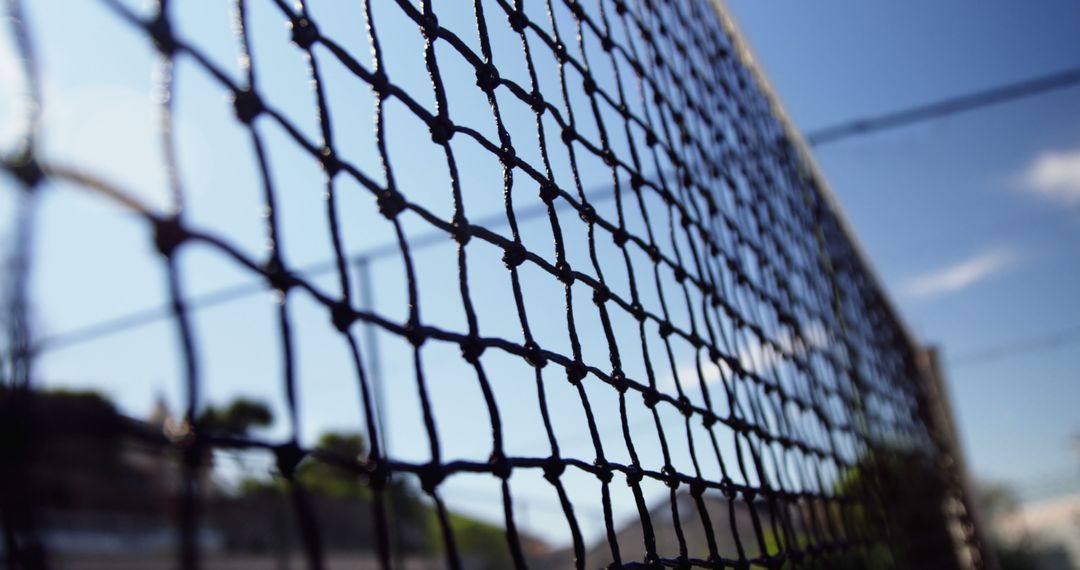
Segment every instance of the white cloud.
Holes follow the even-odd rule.
[[[797,336],[785,332],[779,335],[775,342],[784,353],[806,357],[810,350],[823,349],[829,345],[829,335],[823,324],[816,321],[802,328],[801,335]],[[738,361],[744,369],[762,374],[781,363],[784,357],[771,345],[758,342],[754,336],[748,335],[746,339],[747,345],[738,350]],[[677,372],[680,384],[685,391],[700,388],[701,379],[706,385],[711,385],[721,380],[721,374],[728,376],[732,373],[731,367],[724,361],[713,363],[709,361],[706,355],[702,355],[700,380],[696,366],[691,364],[678,367]],[[675,385],[675,378],[669,374],[659,385],[660,389],[667,390],[673,389]]]
[[[152,206],[156,211],[166,211],[170,205],[160,133],[160,109],[148,90],[115,83],[83,83],[65,86],[47,73],[40,78],[42,94],[41,123],[37,149],[46,160],[85,171],[116,184]],[[7,154],[20,142],[28,127],[30,99],[20,57],[8,34],[0,33],[0,154]],[[196,192],[210,186],[213,157],[206,144],[199,124],[190,120],[194,115],[174,115],[174,128],[187,192]]]
[[[901,289],[904,295],[913,298],[928,298],[959,291],[986,279],[1015,265],[1022,257],[1013,249],[999,248],[983,252],[948,266],[914,277],[902,285]]]
[[[1037,157],[1024,173],[1023,178],[1024,185],[1035,192],[1048,198],[1067,203],[1080,203],[1080,149],[1066,151],[1050,152],[1044,153]]]

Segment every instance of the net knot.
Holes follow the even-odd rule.
[[[619,394],[624,394],[629,390],[630,384],[622,370],[616,369],[611,372],[610,376],[612,385]]]
[[[613,470],[610,464],[603,459],[599,458],[594,461],[595,475],[602,484],[609,484],[613,478]]]
[[[708,411],[703,413],[702,422],[706,428],[710,428],[718,422],[718,418],[712,411]]]
[[[646,252],[653,263],[659,263],[662,259],[660,251],[656,244],[650,244],[647,249]]]
[[[297,443],[295,441],[276,446],[273,448],[277,468],[283,477],[290,480],[294,477],[296,470],[301,461],[305,458],[306,452],[300,448]]]
[[[610,299],[611,295],[607,287],[603,283],[599,283],[593,291],[593,300],[596,305],[602,305]]]
[[[659,324],[659,335],[663,338],[668,338],[674,331],[673,327],[670,322],[664,321]]]
[[[272,288],[283,293],[287,291],[296,284],[292,276],[285,268],[279,258],[274,257],[265,264],[263,271]]]
[[[567,378],[569,383],[576,385],[582,381],[586,376],[588,372],[587,366],[579,360],[574,360],[566,369]]]
[[[631,174],[630,182],[631,188],[636,191],[638,191],[645,185],[645,181],[643,177],[637,173]]]
[[[458,216],[453,222],[452,234],[455,241],[460,245],[464,246],[470,241],[472,233],[471,226],[467,219]]]
[[[45,176],[44,172],[29,147],[28,147],[13,157],[4,161],[4,168],[10,172],[22,185],[27,190],[31,190],[37,188]]]
[[[615,0],[614,4],[615,10],[617,15],[622,16],[626,14],[627,10],[626,3],[622,0]]]
[[[519,266],[525,262],[527,258],[527,252],[523,245],[519,242],[512,242],[510,245],[506,246],[502,259],[502,260],[508,269],[513,269]]]
[[[581,205],[579,213],[580,218],[586,223],[591,224],[595,223],[597,219],[597,214],[595,208],[591,205],[587,203]]]
[[[420,24],[422,35],[430,42],[435,41],[438,37],[440,29],[437,16],[433,13],[430,12],[423,15]]]
[[[429,463],[418,467],[417,473],[422,489],[430,495],[434,494],[437,487],[445,478],[445,474],[440,464],[433,463]]]
[[[727,423],[731,428],[737,432],[747,432],[751,431],[751,425],[747,422],[739,418],[734,416],[730,416],[727,421]]]
[[[486,62],[476,67],[476,85],[482,90],[486,92],[490,92],[499,86],[501,81],[498,70],[494,64],[490,62]]]
[[[580,21],[582,20],[586,20],[588,16],[578,0],[566,0],[567,7],[575,18]]]
[[[189,237],[187,232],[181,225],[177,218],[171,216],[166,218],[155,218],[155,231],[154,238],[155,246],[161,254],[167,257],[171,256],[179,245],[180,245]]]
[[[555,200],[560,195],[557,186],[551,181],[546,180],[540,184],[539,191],[539,195],[542,201],[549,204]]]
[[[568,125],[562,129],[561,134],[561,138],[565,145],[571,145],[576,137],[576,133],[572,126]]]
[[[418,348],[424,344],[428,336],[427,332],[422,326],[415,322],[410,322],[405,328],[404,334],[409,341],[413,346]]]
[[[612,234],[612,238],[614,243],[619,247],[623,247],[629,240],[629,234],[625,229],[621,228],[617,228]]]
[[[498,155],[502,163],[507,166],[513,166],[516,159],[516,150],[508,140],[507,142],[500,146]]]
[[[661,473],[664,478],[664,484],[673,490],[677,490],[681,484],[678,472],[673,465],[668,464],[661,468]]]
[[[614,43],[610,36],[605,34],[601,38],[601,46],[604,51],[610,53],[614,48]]]
[[[523,32],[529,23],[527,16],[520,10],[514,10],[507,14],[510,27],[515,31],[519,33]]]
[[[496,451],[490,456],[488,464],[489,464],[492,474],[501,479],[505,480],[510,477],[512,470],[512,466],[507,457],[501,451]]]
[[[694,410],[693,405],[689,399],[685,396],[680,396],[677,401],[677,406],[681,414],[687,417],[693,414]]]
[[[706,490],[706,484],[704,480],[699,478],[697,478],[690,482],[690,493],[692,497],[698,498],[702,497]]]
[[[642,396],[644,404],[647,408],[652,409],[659,403],[660,399],[659,393],[654,389],[650,389],[642,392]]]
[[[555,456],[551,456],[544,461],[542,468],[544,474],[544,478],[553,484],[556,484],[565,470],[565,465],[559,457]]]
[[[707,210],[710,216],[713,217],[717,216],[719,212],[718,207],[715,200],[711,194],[706,194],[705,199],[707,207]],[[709,235],[703,230],[702,230],[704,235]]]
[[[237,119],[246,125],[250,125],[254,120],[264,109],[263,103],[257,94],[248,89],[240,89],[233,92],[233,99],[234,111]]]
[[[555,57],[560,64],[565,64],[569,59],[569,53],[565,45],[561,42],[556,42],[556,43],[553,49]]]
[[[444,145],[450,141],[455,132],[455,126],[446,115],[438,115],[431,120],[429,124],[429,128],[432,140],[437,144]]]
[[[632,315],[639,323],[643,323],[648,317],[647,313],[640,303],[634,302],[630,307],[630,311]]]
[[[676,206],[676,202],[675,198],[667,188],[663,187],[658,190],[658,192],[665,203],[672,206]]]
[[[709,248],[710,254],[714,257],[718,257],[721,252],[719,244],[714,241],[709,242]]]
[[[336,156],[333,150],[329,147],[324,147],[319,154],[319,159],[324,171],[328,177],[333,178],[342,168],[342,164]]]
[[[746,322],[744,318],[737,313],[733,312],[729,315],[736,330],[743,330],[746,326]]]
[[[601,157],[605,164],[610,167],[615,167],[618,163],[618,161],[615,154],[613,150],[609,148],[606,148],[602,150]]]
[[[384,70],[379,69],[371,75],[370,81],[373,91],[381,97],[386,97],[390,96],[390,84],[389,79]]]
[[[330,309],[331,317],[331,322],[336,329],[341,332],[347,332],[349,328],[358,317],[346,301],[341,301],[332,304]]]
[[[537,90],[531,93],[529,97],[528,103],[535,113],[542,114],[546,111],[546,103],[541,93]]]
[[[564,260],[558,261],[555,267],[559,281],[567,285],[572,285],[575,281],[574,273],[570,265]]]
[[[725,476],[720,480],[720,490],[723,495],[730,500],[733,500],[737,495],[737,490],[735,487],[734,483],[729,477]]]
[[[380,213],[388,219],[392,220],[406,208],[405,200],[401,194],[393,190],[388,189],[379,194],[377,198],[377,202]]]
[[[651,129],[646,131],[646,146],[650,148],[654,147],[658,142],[658,140],[654,132]]]
[[[525,344],[525,352],[524,357],[530,364],[539,369],[545,367],[547,363],[547,359],[544,355],[542,350],[538,344],[533,341],[530,341]]]
[[[585,75],[582,82],[582,87],[586,95],[592,96],[596,93],[597,87],[595,80],[589,75]]]
[[[301,49],[308,50],[316,42],[319,37],[319,33],[317,28],[314,23],[307,18],[302,17],[294,19],[290,24],[292,41]]]
[[[476,363],[487,347],[477,335],[470,335],[460,342],[461,351],[464,359],[471,363]]]
[[[174,54],[177,49],[177,44],[169,21],[163,12],[147,23],[147,29],[157,50],[163,54],[168,55]]]

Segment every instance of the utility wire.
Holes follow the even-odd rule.
[[[1057,73],[886,114],[875,117],[846,122],[807,132],[806,139],[810,145],[818,146],[850,137],[935,119],[953,113],[973,110],[985,106],[1035,95],[1080,83],[1080,66]],[[169,317],[172,311],[167,305],[131,313],[46,338],[38,345],[37,350],[47,351],[77,344],[135,328]],[[217,305],[266,291],[265,283],[257,283],[228,287],[192,297],[188,300],[189,308],[195,309]],[[396,242],[375,246],[352,255],[353,260],[369,261],[395,254],[398,248]],[[445,242],[446,233],[436,230],[416,237],[412,245],[414,249],[427,247]],[[517,219],[524,220],[546,215],[546,209],[542,204],[517,212]],[[300,274],[311,275],[332,271],[336,266],[328,261],[301,269]],[[603,201],[614,197],[613,190],[596,191],[590,200]],[[506,214],[497,214],[483,221],[488,225],[505,225],[505,218],[495,219]]]
[[[1029,353],[1071,344],[1080,341],[1080,325],[1061,330],[1045,335],[1016,341],[988,348],[971,351],[950,359],[952,367],[959,367],[983,364]]]
[[[992,105],[1024,98],[1080,84],[1080,66],[1063,71],[1027,80],[1004,85],[876,116],[859,119],[808,131],[805,138],[810,146],[820,146],[847,138],[900,127],[936,119],[952,114],[969,111]]]
[[[134,311],[72,330],[44,337],[35,348],[38,352],[46,352],[84,343],[123,332],[169,318],[173,316],[171,304]],[[264,280],[219,288],[206,293],[191,295],[185,301],[188,310],[197,310],[223,304],[269,291],[269,287]],[[350,254],[350,260],[354,263],[368,263],[396,255],[400,252],[396,241],[376,245]],[[433,230],[416,235],[410,241],[410,248],[414,251],[442,244],[452,243],[450,235],[441,230]],[[546,204],[537,204],[516,209],[516,220],[522,222],[546,216],[548,212]],[[330,260],[304,266],[295,270],[298,275],[311,276],[328,273],[337,269],[336,264]],[[505,213],[494,213],[477,219],[471,223],[492,229],[509,225]],[[607,188],[590,192],[587,196],[589,203],[596,204],[614,199],[614,189]],[[559,201],[555,207],[559,212],[570,206],[565,202]]]

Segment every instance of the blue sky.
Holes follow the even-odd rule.
[[[947,357],[1080,324],[1080,175],[1080,98],[1074,90],[821,148],[817,158],[906,319],[920,338],[943,346]],[[1065,1],[1020,9],[1005,2],[920,3],[916,5],[776,5],[740,0],[731,6],[796,123],[809,129],[1080,64],[1080,7]],[[167,206],[153,100],[154,59],[147,39],[94,2],[80,2],[59,13],[39,3],[28,6],[46,76],[44,152],[51,159],[92,168],[161,209]],[[1074,403],[1080,400],[1076,369],[1080,348],[1071,346],[989,364],[947,367],[961,431],[977,476],[1003,480],[1032,491],[1077,471],[1068,436],[1080,427]],[[58,183],[43,196],[33,288],[39,333],[48,338],[164,301],[163,271],[141,222],[73,187]],[[224,92],[190,61],[181,59],[177,68],[177,130],[189,218],[255,254],[266,251],[258,179],[246,131],[236,123]],[[172,326],[162,320],[127,332],[45,353],[39,366],[43,383],[101,388],[133,414],[146,413],[158,395],[179,406],[181,385]],[[267,399],[284,417],[272,294],[266,293],[196,312],[195,323],[207,400],[219,403],[241,394]],[[297,331],[302,439],[309,442],[325,429],[353,429],[360,424],[357,386],[343,345],[323,309],[300,294],[289,299]],[[329,259],[320,167],[270,124],[260,123],[280,196],[286,257],[296,267]],[[454,346],[428,342],[423,351],[447,457],[484,459],[491,450],[486,415],[478,389]],[[268,99],[313,140],[318,132],[305,64],[271,2],[250,2],[256,68]],[[393,102],[387,109],[390,156],[400,186],[415,200],[448,219],[452,208],[445,164],[421,123]],[[370,89],[323,56],[339,153],[380,182]],[[424,461],[427,455],[407,343],[381,333],[393,452],[404,459]],[[533,454],[544,441],[530,368],[490,350],[485,358],[508,429],[508,453]],[[469,244],[473,293],[485,335],[521,338],[500,249]],[[376,4],[390,75],[429,108],[434,98],[422,61],[421,39],[397,10]],[[463,328],[452,243],[418,252],[424,322],[450,328]],[[224,5],[176,3],[178,29],[233,77],[240,78],[230,12]],[[493,158],[455,138],[466,207],[472,220],[501,211],[501,178]],[[363,188],[341,177],[337,184],[346,250],[359,251],[386,243],[393,237]],[[566,353],[565,325],[547,309],[562,306],[561,287],[525,267],[530,322],[541,345]],[[464,63],[440,53],[455,122],[493,133],[492,121]],[[186,290],[197,294],[251,279],[215,252],[193,247],[183,253]],[[514,473],[525,527],[556,541],[566,541],[546,483]],[[315,3],[312,8],[321,29],[356,55],[369,53],[358,4]],[[407,318],[401,262],[392,257],[375,263],[377,309],[396,322]],[[17,129],[19,79],[6,42],[0,50],[0,145],[7,150]],[[452,506],[497,520],[493,478],[465,477],[447,483]],[[564,453],[592,459],[579,407],[563,404],[553,412]],[[518,109],[506,115],[520,155],[538,163],[530,114]],[[569,478],[588,533],[598,532],[594,478]],[[590,387],[601,430],[611,442],[619,442],[613,393]],[[586,358],[602,363],[607,355],[595,317],[582,316]],[[439,22],[476,44],[470,11],[443,10]],[[525,245],[539,252],[551,248],[545,219],[523,224]],[[527,84],[518,52],[509,49],[495,54],[503,74]],[[554,402],[574,402],[569,386],[551,366],[543,371]],[[586,192],[606,183],[606,169],[586,161],[581,170]],[[555,177],[571,188],[566,157],[555,156]],[[13,212],[11,182],[4,179],[0,212]],[[583,247],[570,249],[573,267],[588,267]],[[505,26],[491,26],[497,42],[514,40]],[[620,281],[619,264],[603,262],[609,280]],[[332,273],[314,279],[330,292],[337,284]],[[583,231],[568,224],[569,240],[586,240]],[[406,218],[407,230],[422,234],[425,224]],[[614,443],[608,457],[624,461],[626,452]],[[655,461],[658,449],[643,442],[642,454]],[[628,494],[618,516],[633,516]],[[689,351],[680,354],[679,366],[693,366]],[[550,81],[554,66],[538,70]],[[269,436],[287,434],[281,424]]]

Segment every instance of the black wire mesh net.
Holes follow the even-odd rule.
[[[165,194],[162,206],[94,174],[93,164],[70,166],[40,151],[47,74],[35,56],[42,47],[19,1],[9,1],[9,38],[17,49],[29,98],[24,136],[3,161],[18,196],[7,296],[4,392],[4,556],[11,567],[40,567],[52,560],[49,503],[35,489],[49,460],[79,454],[46,441],[103,437],[169,460],[174,480],[164,504],[172,529],[161,567],[225,567],[207,527],[227,528],[226,546],[261,540],[274,559],[319,567],[596,568],[964,567],[982,564],[948,430],[923,352],[909,339],[720,8],[697,0],[596,0],[354,1],[350,19],[329,14],[328,4],[235,0],[229,12],[162,1],[148,8],[101,0],[99,6],[152,54]],[[28,300],[38,203],[55,182],[110,202],[147,223],[167,280],[165,307],[52,341],[72,344],[163,316],[170,323],[184,409],[176,423],[161,430],[94,405],[35,395],[35,363],[51,346],[30,336]],[[272,321],[236,325],[243,331],[269,327],[279,376],[257,380],[260,391],[283,393],[284,426],[265,438],[214,419],[205,402],[216,380],[204,354],[233,343],[200,341],[213,327],[199,325],[197,311],[253,291],[273,290]],[[221,162],[251,164],[261,212],[243,211],[262,225],[262,248],[230,240],[228,219],[192,218],[193,173],[179,156],[177,90],[189,77],[227,95],[235,127],[245,132],[244,146],[229,146]],[[346,351],[348,364],[327,374],[350,379],[361,438],[311,442],[301,435],[303,390],[327,390],[326,378],[301,372],[298,346],[314,328]],[[257,493],[216,499],[206,470],[226,452],[264,453],[276,478]],[[286,256],[290,195],[316,196],[322,216],[298,232],[326,232],[318,248],[332,261],[305,267]],[[188,292],[188,249],[211,255],[258,283],[208,294]],[[489,486],[487,523],[463,515],[455,480],[481,480]],[[297,63],[305,67],[310,91],[299,111],[277,102],[288,87],[274,75]],[[233,25],[232,53],[199,44],[199,26]],[[355,250],[349,236],[385,236],[389,242]],[[408,387],[412,410],[383,401]],[[413,418],[416,430],[398,431],[395,416]],[[371,297],[380,282],[396,302]],[[484,450],[477,456],[457,451],[466,442]],[[441,172],[435,187],[417,171]],[[529,510],[546,512],[538,524],[528,524]],[[271,40],[281,45],[268,57],[259,50]],[[281,499],[265,510],[256,496]],[[266,20],[284,33],[258,32]],[[317,323],[296,315],[322,311]],[[126,500],[103,491],[101,502]]]

